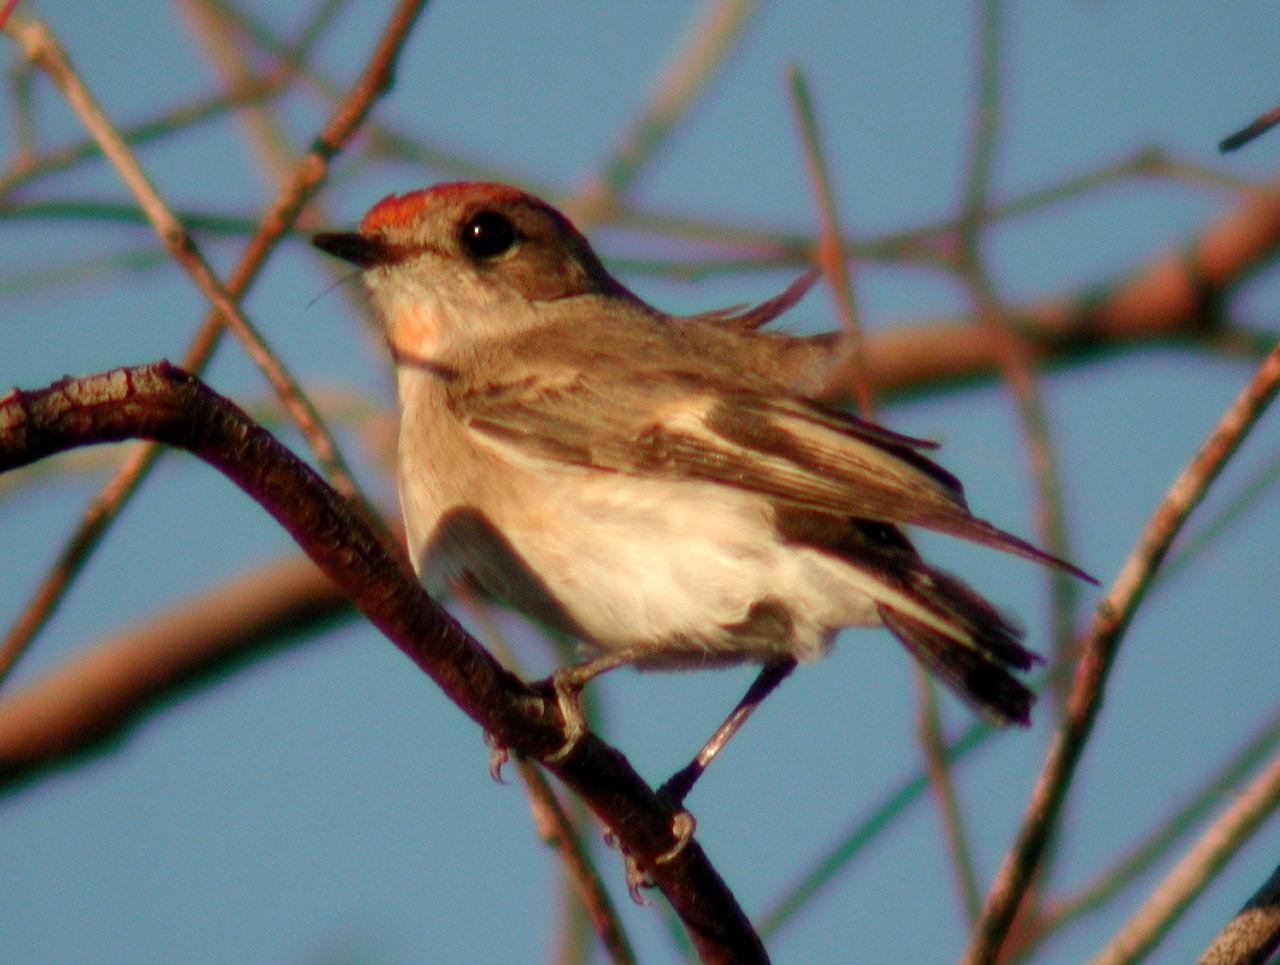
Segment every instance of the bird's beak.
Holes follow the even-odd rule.
[[[390,264],[399,260],[401,253],[399,248],[380,239],[353,232],[319,233],[312,238],[312,244],[327,253],[364,269]]]

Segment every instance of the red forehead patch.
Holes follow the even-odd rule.
[[[483,182],[451,182],[437,185],[433,187],[385,197],[371,208],[361,221],[360,230],[367,233],[408,225],[424,209],[438,203],[476,201],[480,203],[534,200],[524,192],[508,185]]]

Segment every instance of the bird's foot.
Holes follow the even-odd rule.
[[[650,874],[646,872],[637,858],[622,846],[614,833],[606,828],[603,837],[606,845],[620,851],[624,864],[624,874],[628,892],[635,903],[643,906],[651,903],[642,891],[656,886]],[[676,841],[668,850],[653,860],[656,865],[667,865],[682,852],[692,838],[696,827],[696,819],[686,810],[680,809],[672,817],[671,832]]]
[[[496,783],[505,784],[506,782],[502,774],[502,768],[510,760],[510,754],[508,748],[499,742],[494,735],[486,731],[483,736],[484,741],[491,749],[489,759],[489,772],[491,777]]]
[[[581,708],[580,697],[582,688],[589,677],[584,677],[577,667],[572,666],[556,670],[548,679],[555,696],[564,725],[564,743],[555,751],[543,759],[548,763],[555,763],[563,760],[572,752],[588,729],[585,716]]]

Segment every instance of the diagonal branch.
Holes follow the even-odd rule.
[[[231,329],[271,385],[338,490],[355,499],[359,490],[333,439],[309,399],[260,332],[239,307],[236,296],[222,282],[185,226],[177,219],[145,173],[131,148],[103,111],[49,28],[39,21],[24,20],[11,27],[27,58],[44,69],[99,145],[147,217],[161,242],[219,315],[220,324]]]
[[[434,680],[447,696],[499,742],[516,752],[541,759],[563,745],[564,735],[556,700],[529,688],[504,669],[423,590],[374,531],[317,474],[237,408],[194,377],[163,363],[59,382],[45,391],[13,392],[0,402],[0,472],[81,445],[143,437],[189,450],[227,476],[271,513],[328,577],[337,582],[368,619]],[[704,962],[767,961],[764,948],[737,902],[696,841],[691,840],[668,861],[657,862],[678,843],[672,832],[673,812],[636,773],[619,752],[588,733],[565,759],[544,765],[573,789],[614,833],[629,856],[648,872],[681,918]]]
[[[546,780],[538,765],[523,757],[517,757],[516,764],[524,784],[539,835],[543,841],[558,852],[593,927],[611,961],[623,965],[634,965],[636,958],[608,893],[601,882],[577,828]]]
[[[1016,946],[1007,957],[1013,961],[1029,961],[1046,941],[1065,927],[1106,904],[1156,863],[1168,856],[1174,844],[1236,791],[1245,780],[1280,744],[1280,713],[1277,713],[1221,766],[1195,794],[1169,815],[1141,841],[1095,879],[1076,892],[1047,902],[1041,915],[1015,931]],[[1170,569],[1166,566],[1162,576],[1167,578]]]
[[[13,793],[52,770],[121,744],[130,728],[185,693],[199,689],[209,676],[224,676],[245,665],[263,660],[287,645],[304,642],[323,626],[355,615],[343,593],[305,557],[297,556],[257,568],[96,646],[58,670],[5,696],[0,705],[0,795]]]
[[[225,285],[227,293],[235,299],[247,291],[272,252],[328,175],[329,162],[345,145],[369,113],[375,100],[387,90],[400,52],[426,0],[400,0],[361,74],[337,107],[266,212]],[[161,450],[150,444],[134,455],[96,496],[23,611],[0,645],[0,680],[51,615],[75,577],[107,529],[152,468]],[[214,310],[207,314],[182,360],[185,367],[198,371],[207,363],[224,330],[221,312]],[[375,527],[377,517],[366,514]]]
[[[647,161],[654,156],[688,112],[691,105],[723,63],[756,6],[749,0],[707,0],[694,22],[689,27],[679,47],[658,78],[645,103],[635,112],[598,172],[584,183],[564,210],[574,218],[582,229],[612,213],[619,199],[633,185]]]
[[[1264,965],[1280,948],[1280,864],[1270,877],[1211,943],[1199,961],[1199,965]]]
[[[969,965],[995,960],[1047,845],[1048,838],[1100,709],[1107,677],[1130,621],[1152,584],[1152,580],[1174,537],[1280,388],[1280,348],[1276,346],[1219,421],[1202,446],[1174,482],[1144,530],[1105,598],[1099,603],[1090,631],[1086,636],[1061,725],[1052,742],[1028,803],[1021,827],[996,876],[963,961]]]
[[[1144,957],[1159,941],[1211,879],[1239,849],[1263,821],[1273,813],[1280,802],[1280,756],[1276,756],[1256,779],[1230,804],[1175,866],[1107,946],[1092,961],[1092,965],[1124,965]]]

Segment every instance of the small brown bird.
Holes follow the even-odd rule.
[[[567,218],[539,199],[503,184],[455,183],[386,198],[370,209],[356,232],[317,235],[316,246],[360,267],[395,360],[400,403],[399,488],[410,553],[424,582],[467,574],[505,602],[580,639],[596,658],[552,675],[573,745],[583,726],[576,694],[591,676],[628,662],[642,668],[687,669],[752,662],[765,665],[756,701],[798,662],[818,659],[842,627],[884,625],[926,666],[990,722],[1027,724],[1033,696],[1011,673],[1035,662],[1015,625],[963,582],[926,564],[898,527],[912,524],[985,544],[1089,578],[1085,573],[970,514],[958,480],[920,453],[931,446],[814,401],[829,375],[830,351],[813,340],[756,330],[798,301],[812,278],[757,308],[676,317],[651,307],[613,278]],[[702,767],[720,745],[704,747]]]

